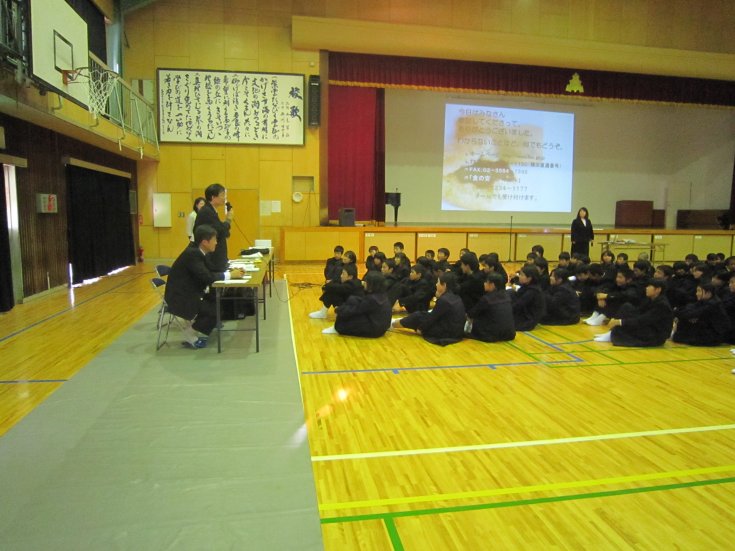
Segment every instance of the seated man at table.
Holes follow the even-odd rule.
[[[210,254],[215,250],[217,243],[217,231],[212,227],[205,224],[197,227],[194,232],[194,246],[187,247],[174,262],[168,277],[164,296],[170,312],[183,320],[184,345],[194,349],[206,347],[206,338],[196,336],[198,332],[208,336],[216,325],[216,308],[213,301],[205,299],[205,290],[217,280],[241,279],[245,273],[239,268],[224,272],[214,272],[209,269],[205,259],[206,255]]]

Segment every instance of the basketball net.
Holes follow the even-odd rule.
[[[89,110],[95,118],[101,113],[106,113],[107,102],[120,75],[111,70],[100,68],[83,67],[72,70],[66,70],[62,71],[62,77],[65,85],[76,83],[83,83],[87,82],[89,87]]]

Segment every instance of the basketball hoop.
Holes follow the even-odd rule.
[[[62,70],[62,78],[65,85],[81,83],[88,83],[89,89],[89,110],[95,118],[101,113],[106,111],[107,101],[120,76],[114,71],[102,68],[81,67],[73,70]]]

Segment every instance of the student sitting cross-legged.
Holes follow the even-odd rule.
[[[518,280],[520,285],[516,291],[512,290],[507,291],[511,299],[516,332],[517,331],[529,331],[533,330],[545,314],[546,310],[545,299],[544,295],[539,285],[539,273],[535,265],[527,265],[521,268],[518,275]]]
[[[363,280],[365,295],[353,295],[348,298],[345,303],[335,309],[337,317],[334,326],[323,330],[324,334],[337,333],[343,335],[376,338],[381,336],[390,328],[391,322],[392,306],[384,290],[385,279],[381,273],[370,270]]]
[[[505,283],[502,274],[491,272],[486,275],[484,286],[485,293],[472,309],[467,314],[468,320],[466,327],[471,338],[487,342],[509,341],[514,339],[516,335],[511,301],[505,290]]]
[[[541,319],[541,323],[545,325],[570,325],[577,324],[580,319],[580,299],[576,292],[568,280],[568,272],[562,268],[555,268],[550,275],[550,288],[545,292],[546,306],[546,315]]]
[[[616,346],[647,347],[662,346],[671,334],[673,323],[673,312],[665,295],[664,289],[666,284],[664,280],[654,278],[649,280],[648,284],[645,289],[646,298],[642,304],[637,308],[630,303],[624,304],[618,311],[619,318],[608,321],[612,331],[594,337],[594,341],[609,342]]]
[[[326,319],[328,311],[331,306],[337,307],[343,304],[351,295],[362,295],[364,292],[361,282],[357,277],[357,268],[355,262],[351,262],[343,265],[339,282],[331,281],[322,287],[323,293],[320,298],[323,305],[321,309],[309,314],[309,317],[315,319]]]
[[[398,299],[399,304],[409,313],[420,311],[427,311],[434,293],[435,285],[423,265],[417,264],[411,268],[408,279],[402,282],[402,287],[401,294]]]
[[[726,342],[731,328],[731,322],[726,312],[722,301],[716,296],[714,286],[710,283],[700,283],[696,290],[697,301],[679,308],[675,312],[677,321],[672,338],[674,342],[698,346],[716,346]]]
[[[393,328],[404,328],[413,329],[423,336],[426,340],[434,344],[445,345],[460,342],[464,336],[465,312],[462,301],[455,293],[458,287],[456,276],[450,272],[445,272],[439,276],[436,286],[436,295],[437,299],[434,307],[431,312],[415,312],[403,318],[393,320]]]

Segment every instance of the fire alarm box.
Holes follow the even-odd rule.
[[[58,203],[56,194],[36,194],[37,202],[37,206],[36,213],[58,213]]]

